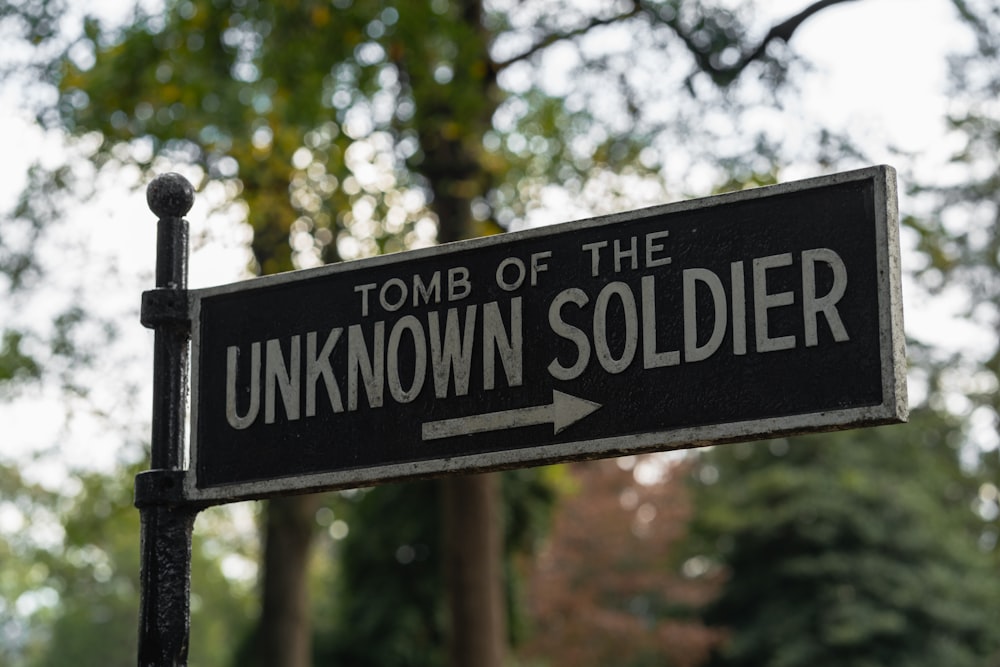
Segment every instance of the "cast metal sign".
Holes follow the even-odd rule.
[[[454,471],[475,471],[904,421],[907,413],[894,171],[887,166],[836,175],[242,282],[188,293],[192,330],[191,474],[186,476],[185,496],[206,501],[355,486]]]

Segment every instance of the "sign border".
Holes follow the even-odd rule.
[[[188,500],[213,504],[283,495],[354,488],[407,479],[423,478],[458,472],[473,473],[592,458],[602,458],[648,452],[663,451],[869,425],[905,422],[908,415],[905,339],[903,320],[896,173],[892,166],[882,165],[780,184],[644,208],[631,211],[436,246],[251,279],[230,284],[190,291],[188,301],[192,327],[190,439],[188,444],[189,467],[184,476],[184,495]],[[883,401],[878,405],[691,427],[452,457],[238,483],[199,488],[197,477],[197,449],[199,377],[200,306],[204,298],[347,273],[358,269],[397,264],[526,239],[560,235],[588,228],[766,198],[841,184],[869,180],[874,181],[875,233],[882,389]]]

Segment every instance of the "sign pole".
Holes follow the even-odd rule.
[[[140,609],[138,664],[142,667],[182,666],[187,664],[190,617],[191,540],[194,522],[200,507],[185,500],[183,492],[185,416],[188,381],[188,347],[190,336],[190,320],[187,311],[188,223],[183,217],[193,205],[193,186],[180,175],[171,173],[156,177],[147,188],[147,203],[158,219],[156,274],[156,289],[143,293],[141,316],[143,325],[154,330],[153,404],[151,442],[151,469],[136,476],[135,500],[141,518]]]

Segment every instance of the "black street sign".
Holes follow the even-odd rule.
[[[895,181],[891,167],[874,168],[275,276],[189,292],[192,333],[191,474],[187,474],[185,496],[208,501],[347,487],[449,472],[487,470],[904,421],[907,414]]]

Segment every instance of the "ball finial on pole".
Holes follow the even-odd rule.
[[[194,188],[188,180],[179,174],[171,172],[158,176],[148,185],[146,193],[147,203],[152,212],[160,218],[181,218],[190,210],[194,202]]]

